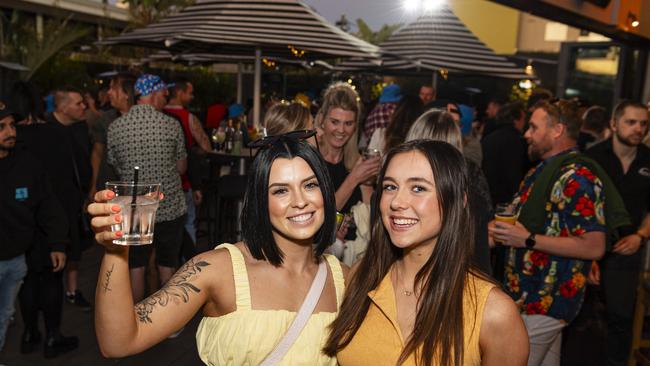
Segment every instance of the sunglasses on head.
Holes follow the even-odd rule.
[[[283,139],[301,140],[305,140],[312,137],[316,136],[316,130],[297,130],[295,131],[291,131],[283,134],[268,136],[262,138],[249,143],[249,148],[257,148],[261,149],[266,148],[270,146]],[[319,152],[318,139],[314,138],[316,142],[316,147]]]

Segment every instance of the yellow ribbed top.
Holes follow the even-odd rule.
[[[219,317],[203,317],[196,334],[198,353],[203,362],[208,365],[259,365],[276,346],[289,328],[297,313],[285,310],[255,310],[251,308],[251,296],[244,256],[236,246],[229,244],[223,244],[216,248],[225,248],[230,252],[236,293],[236,311]],[[279,365],[337,365],[336,359],[326,356],[321,352],[329,335],[328,327],[339,312],[321,312],[312,315],[296,341],[281,361]],[[340,306],[345,288],[344,278],[339,261],[333,256],[325,255],[331,271],[336,290],[337,310]]]

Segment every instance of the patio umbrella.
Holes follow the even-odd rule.
[[[189,64],[205,64],[224,63],[237,64],[237,103],[242,103],[242,75],[243,63],[252,63],[256,60],[254,56],[228,55],[222,55],[210,53],[186,53],[174,54],[168,51],[161,50],[141,60],[144,63],[158,61],[181,62]],[[266,57],[265,59],[274,63],[279,64],[291,65],[303,67],[308,69],[317,66],[321,67],[325,69],[332,70],[333,66],[326,62],[321,60],[310,61],[306,60],[281,58],[277,57]]]
[[[531,78],[524,71],[502,56],[497,55],[474,35],[447,6],[442,6],[434,11],[429,12],[420,17],[415,21],[401,28],[380,45],[382,57],[376,58],[357,58],[344,61],[337,65],[336,70],[345,71],[366,70],[371,69],[398,70],[402,71],[420,69],[435,71],[443,70],[453,73],[461,73],[482,75],[514,79]]]
[[[254,112],[255,123],[259,122],[261,76],[261,61],[262,49],[267,56],[315,60],[337,57],[375,57],[380,50],[375,46],[344,32],[328,22],[300,0],[241,0],[237,1],[219,0],[198,0],[195,4],[152,25],[100,42],[104,45],[124,44],[167,49],[173,53],[187,51],[195,53],[204,52],[226,55],[255,55]]]

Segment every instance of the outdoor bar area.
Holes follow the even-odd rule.
[[[57,365],[486,365],[513,366],[650,365],[650,0],[1,0],[0,5],[0,366]]]

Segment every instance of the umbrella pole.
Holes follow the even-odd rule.
[[[242,79],[243,67],[242,63],[238,63],[237,66],[237,99],[236,99],[238,104],[242,104],[243,80],[242,82]]]
[[[254,97],[253,104],[253,118],[255,126],[260,126],[261,89],[261,49],[256,47],[255,54],[254,77]]]
[[[437,70],[433,72],[432,79],[432,86],[435,92],[436,90],[437,92],[438,76],[438,72]]]

